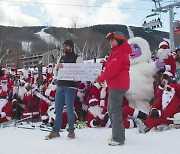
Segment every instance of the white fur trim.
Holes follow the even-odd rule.
[[[94,85],[96,87],[98,88],[96,89],[100,89],[101,87],[101,86],[97,81]]]
[[[171,70],[171,66],[169,65],[165,65],[165,69],[166,71],[170,71]]]
[[[161,111],[159,110],[158,109],[159,117],[161,117]]]
[[[155,108],[151,108],[150,112],[151,111],[154,109],[158,110]]]
[[[169,46],[168,42],[167,41],[163,41],[159,44],[159,49],[162,45],[166,45]]]
[[[97,102],[99,101],[95,98],[89,100],[89,104],[93,102]]]
[[[6,117],[6,118],[8,121],[11,120],[11,117],[7,116]]]
[[[50,96],[51,89],[47,89],[45,92],[45,94],[46,96]]]
[[[103,120],[105,115],[103,114],[98,114],[97,116],[102,120]]]
[[[43,116],[41,116],[42,121],[43,120],[45,120],[49,119],[49,116],[45,115]]]
[[[129,123],[130,123],[129,128],[134,128],[134,123],[132,119],[128,119]]]
[[[6,113],[5,112],[1,112],[1,118],[2,118],[6,117]]]
[[[165,89],[159,85],[158,88],[161,90]]]
[[[111,122],[110,117],[107,122],[105,127],[108,128],[111,126]]]
[[[24,116],[31,115],[31,116],[36,115],[40,114],[38,113],[40,112],[29,112],[27,113],[23,113]]]
[[[100,106],[105,107],[105,100],[100,100]]]
[[[166,91],[166,87],[165,90],[163,91],[162,100],[162,109],[165,109],[169,104],[173,98],[175,94],[175,91],[173,87],[167,86],[168,87],[172,88],[171,89],[171,91]]]
[[[138,109],[135,109],[133,114],[133,118],[137,118],[139,111]]]
[[[98,127],[93,125],[93,121],[94,121],[96,120],[91,120],[90,122],[90,126],[93,128],[95,128]]]
[[[169,77],[173,77],[173,74],[170,72],[166,71],[162,74],[169,76]],[[170,65],[166,65],[166,66],[170,66],[171,67]]]

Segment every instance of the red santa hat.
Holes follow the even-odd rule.
[[[50,63],[47,65],[47,69],[49,67],[53,67],[53,65],[54,64]]]
[[[1,78],[1,82],[7,82],[8,80],[7,81],[7,76],[5,75]]]
[[[86,89],[87,85],[85,83],[81,82],[78,87],[78,91],[82,92]]]
[[[166,71],[162,74],[165,75],[169,76],[167,77],[173,78],[173,74],[170,72]]]
[[[98,104],[98,99],[93,96],[93,98],[92,96],[89,100],[89,104],[90,106],[94,106]]]
[[[168,41],[165,40],[163,41],[159,44],[159,50],[160,48],[165,49],[169,49],[170,47],[170,45]]]

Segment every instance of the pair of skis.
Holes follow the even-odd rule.
[[[176,129],[180,129],[180,125],[178,124],[171,124],[169,125],[163,124],[159,125],[156,127],[157,132],[158,131],[161,132],[167,130]]]
[[[52,127],[49,125],[36,123],[31,121],[28,121],[33,117],[31,116],[27,117],[23,119],[17,120],[12,120],[5,122],[1,123],[0,126],[1,128],[12,127],[25,129],[29,129],[33,130],[38,129],[42,131],[46,131],[50,132],[52,131]]]

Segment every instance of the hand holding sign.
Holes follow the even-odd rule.
[[[62,68],[60,69],[59,69],[57,77],[58,80],[64,80],[81,81],[96,81],[94,80],[98,77],[97,76],[101,74],[101,70],[102,66],[101,65],[103,64],[99,63],[64,63]]]

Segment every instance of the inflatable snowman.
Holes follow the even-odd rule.
[[[130,87],[126,94],[125,95],[128,101],[130,106],[134,108],[138,108],[140,110],[146,112],[144,113],[149,113],[150,109],[150,103],[153,98],[154,94],[153,82],[154,82],[153,76],[159,69],[163,69],[165,65],[163,61],[158,60],[154,62],[151,59],[151,54],[150,47],[148,43],[145,39],[138,37],[133,37],[135,38],[130,38],[128,41],[132,48],[133,53],[130,56],[130,60],[131,64],[130,69]]]

